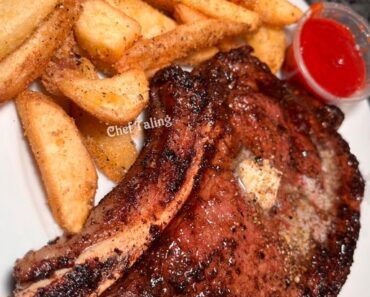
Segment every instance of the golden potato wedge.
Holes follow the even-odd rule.
[[[226,0],[178,0],[182,3],[196,10],[197,10],[210,17],[219,19],[226,20],[243,23],[249,25],[252,31],[253,30],[257,29],[260,23],[260,19],[258,14],[241,6],[235,4]]]
[[[83,77],[79,71],[73,70],[65,70],[63,74],[63,79],[58,81],[58,86],[61,92],[83,109],[93,115],[101,121],[106,123],[119,124],[123,125],[136,118],[146,106],[149,98],[148,89],[148,82],[143,70],[135,69],[126,72],[108,79],[90,79]]]
[[[120,10],[127,15],[135,20],[140,24],[141,28],[141,33],[144,38],[151,38],[169,31],[176,27],[176,22],[162,13],[151,6],[145,2],[141,0],[105,0],[110,4]]]
[[[79,6],[74,0],[64,0],[61,5],[57,7],[44,23],[32,34],[30,38],[17,49],[0,62],[0,103],[10,99],[14,97],[25,89],[31,81],[39,77],[42,73],[56,50],[62,43],[66,37],[80,11]]]
[[[56,51],[41,77],[41,81],[46,90],[51,94],[58,97],[62,97],[63,95],[58,87],[58,81],[63,78],[63,71],[66,69],[78,70],[84,78],[94,79],[98,79],[98,74],[97,74],[94,66],[87,58],[83,57],[74,37],[74,36],[72,31],[67,37],[62,46]]]
[[[253,54],[268,65],[273,73],[276,73],[280,68],[284,60],[286,47],[286,37],[283,29],[279,28],[270,27],[266,25],[262,25],[257,32],[247,35],[246,40],[247,44],[251,45],[255,49]]]
[[[109,137],[107,130],[109,126],[101,122],[78,107],[72,103],[71,113],[75,120],[77,126],[85,139],[85,144],[89,152],[96,164],[108,178],[118,183],[135,160],[137,155],[136,149],[131,140],[131,135],[117,135],[114,137]],[[58,104],[65,103],[60,99],[63,95],[58,88],[58,81],[63,78],[63,71],[67,69],[77,70],[84,77],[90,79],[98,79],[98,76],[92,63],[87,59],[81,56],[73,34],[70,34],[61,48],[55,54],[49,64],[42,78],[42,82],[48,91],[57,97]]]
[[[40,0],[36,1],[22,0],[2,0],[0,3],[0,60],[2,59],[22,44],[36,29],[39,25],[53,10],[60,0]]]
[[[175,18],[181,23],[190,23],[201,20],[209,19],[209,17],[194,9],[180,3],[175,6],[174,10]],[[245,44],[242,38],[238,37],[227,37],[220,42],[217,46],[221,51],[226,52],[232,49],[237,48]],[[208,54],[210,58],[211,57],[210,53],[213,51],[209,48],[204,50],[200,50],[199,54],[194,53],[189,56],[189,61],[194,62],[202,62],[203,57],[206,58]],[[213,47],[214,52],[215,47]]]
[[[295,23],[303,16],[303,12],[299,8],[292,4],[287,0],[257,0],[254,9],[261,17],[264,22],[273,26],[284,26],[289,25]]]
[[[41,81],[47,92],[53,95],[53,100],[59,105],[68,113],[70,112],[71,101],[61,93],[58,87],[58,82],[62,77],[63,71],[66,69],[71,69],[78,70],[84,77],[97,80],[98,76],[94,66],[87,58],[83,57],[76,42],[72,31],[67,37],[63,44],[55,53],[41,77]]]
[[[77,126],[85,138],[85,144],[90,154],[99,168],[108,178],[117,183],[121,181],[123,177],[137,158],[137,151],[135,145],[132,140],[130,133],[113,133],[109,130],[115,130],[115,126],[110,126],[101,122],[76,106],[72,108],[72,115],[75,119]]]
[[[176,20],[180,23],[186,23],[184,24],[192,23],[197,21],[204,20],[208,19],[209,17],[194,9],[188,6],[181,3],[177,3],[174,8],[174,15]]]
[[[175,18],[179,23],[188,24],[193,23],[197,21],[206,20],[210,18],[197,11],[185,5],[179,3],[175,5],[174,12]],[[201,49],[191,53],[186,57],[177,61],[178,64],[188,66],[194,66],[199,64],[213,57],[218,51],[218,47],[210,47]]]
[[[79,45],[93,58],[108,63],[113,63],[119,59],[125,50],[132,46],[136,40],[140,37],[141,31],[140,25],[137,22],[103,0],[88,0],[83,3],[83,11],[75,26],[75,34]]]
[[[289,25],[295,23],[302,17],[303,13],[299,8],[291,3],[287,0],[230,0],[233,2],[241,5],[256,12],[260,15],[262,21],[267,24],[274,26],[281,26]]]
[[[190,53],[202,48],[213,46],[220,42],[224,38],[228,36],[233,36],[249,32],[251,30],[251,26],[244,24],[221,20],[213,20],[211,19],[188,24],[179,25],[173,30],[148,40],[140,40],[122,56],[122,57],[114,66],[119,74],[133,68],[139,67],[145,70],[150,70],[169,65],[172,61],[183,58]]]
[[[94,197],[97,187],[97,177],[96,170],[90,156],[85,147],[82,139],[72,119],[61,108],[50,99],[41,93],[26,91],[17,97],[16,101],[17,109],[32,150],[39,167],[48,197],[48,201],[54,217],[60,226],[68,233],[76,233],[80,231],[86,220],[93,206]]]

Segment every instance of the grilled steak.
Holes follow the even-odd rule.
[[[90,296],[101,293],[108,287],[102,296],[254,296],[336,296],[348,275],[359,230],[359,208],[364,188],[364,184],[356,159],[350,152],[347,144],[336,131],[344,116],[337,108],[325,105],[277,79],[266,66],[250,55],[252,49],[245,47],[226,54],[222,53],[195,69],[189,74],[178,68],[169,68],[156,75],[152,82],[151,100],[151,113],[158,117],[170,114],[173,119],[173,127],[153,130],[141,155],[122,183],[99,204],[92,214],[82,233],[70,238],[62,239],[36,252],[31,252],[16,263],[15,276],[18,283],[18,296]]]
[[[164,70],[153,80],[151,116],[161,119],[166,115],[172,117],[172,126],[155,129],[150,134],[141,155],[122,182],[94,209],[81,233],[69,238],[60,239],[36,252],[31,251],[22,259],[17,261],[14,273],[17,283],[16,296],[89,296],[104,291],[130,267],[148,246],[161,232],[182,206],[192,190],[194,182],[203,163],[206,151],[210,149],[220,130],[214,120],[212,104],[205,96],[204,87],[199,80],[178,68]]]
[[[227,54],[221,54],[193,71],[193,75],[202,77],[208,94],[212,100],[220,102],[219,109],[225,128],[211,163],[204,172],[198,187],[194,189],[188,201],[163,234],[125,276],[105,293],[104,297],[167,296],[337,296],[349,272],[359,230],[359,208],[364,186],[355,156],[351,155],[347,144],[336,131],[343,118],[342,114],[337,108],[325,105],[276,79],[266,67],[250,55],[250,48],[243,48]]]

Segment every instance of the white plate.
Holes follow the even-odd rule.
[[[0,297],[4,297],[10,295],[11,270],[15,260],[24,255],[29,249],[36,249],[42,246],[49,240],[61,234],[60,230],[54,221],[47,206],[45,196],[38,172],[23,135],[13,102],[0,106],[0,188],[2,192],[0,200],[0,233],[1,237],[0,254]],[[346,117],[344,123],[340,130],[345,139],[349,142],[352,151],[359,159],[362,172],[367,182],[370,177],[370,106],[366,100],[361,102],[343,107]],[[368,281],[370,273],[370,211],[369,188],[367,187],[364,201],[362,205],[362,215],[361,220],[362,226],[358,246],[355,253],[355,261],[352,267],[350,275],[341,293],[340,297],[358,297],[369,296]],[[115,186],[100,173],[99,178],[99,189],[97,195],[98,201]],[[306,4],[300,0],[292,0],[303,9],[307,8]]]

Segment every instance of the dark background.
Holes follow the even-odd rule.
[[[326,2],[332,2],[343,3],[351,6],[354,10],[365,18],[370,22],[370,0],[329,0]],[[315,0],[307,0],[308,3],[312,3],[319,2],[321,1]]]

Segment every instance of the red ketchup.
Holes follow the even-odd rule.
[[[357,90],[361,88],[365,84],[366,76],[366,68],[364,59],[359,50],[352,32],[344,25],[332,19],[315,16],[313,12],[313,16],[307,19],[303,24],[299,32],[299,59],[297,62],[297,47],[291,46],[288,50],[286,59],[283,69],[283,75],[287,79],[303,85],[307,89],[319,97],[323,97],[321,92],[317,92],[317,85],[330,94],[338,98],[343,98],[350,97]],[[297,63],[303,63],[305,67],[298,67]]]

